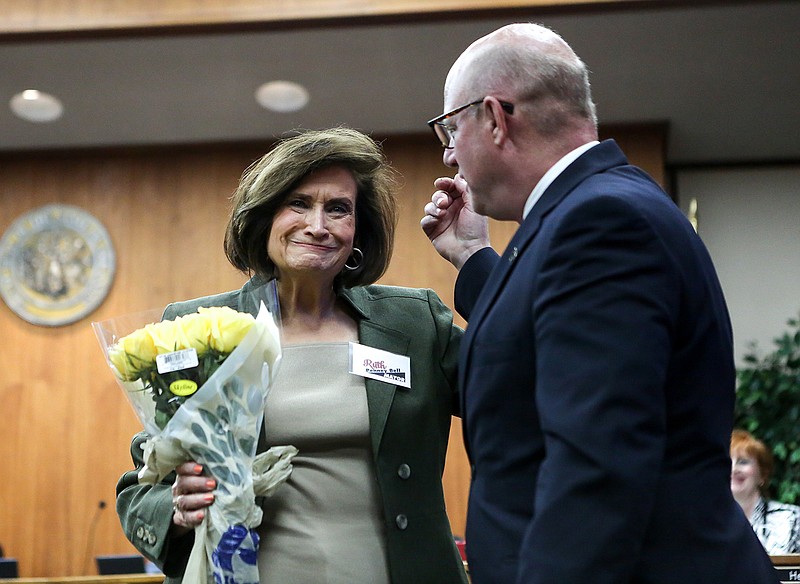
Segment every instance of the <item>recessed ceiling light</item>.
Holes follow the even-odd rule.
[[[262,85],[255,92],[256,101],[263,107],[269,110],[280,113],[289,113],[298,111],[304,108],[309,101],[309,93],[302,85],[289,81],[278,80],[269,82]]]
[[[34,89],[27,89],[20,93],[14,95],[10,101],[10,107],[13,113],[24,120],[40,123],[54,121],[61,117],[63,110],[63,106],[60,100],[54,96]]]

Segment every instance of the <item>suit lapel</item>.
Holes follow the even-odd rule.
[[[613,140],[606,140],[587,151],[566,168],[549,186],[515,233],[487,280],[471,313],[464,342],[467,350],[462,352],[461,387],[465,388],[466,374],[470,369],[469,364],[472,341],[486,314],[495,302],[521,256],[531,244],[540,227],[544,218],[573,190],[588,177],[613,167],[628,163],[627,159]],[[462,412],[466,413],[465,395],[462,391]]]
[[[496,298],[512,271],[517,259],[528,243],[539,229],[541,221],[538,216],[534,222],[529,215],[525,222],[517,230],[489,276],[480,294],[470,317],[467,329],[468,333],[477,329],[485,314],[493,304]]]
[[[398,389],[396,385],[389,383],[372,379],[365,379],[373,454],[376,458],[390,410],[395,394]],[[359,335],[361,344],[402,355],[408,355],[410,338],[402,333],[381,326],[364,319],[359,326]]]
[[[260,303],[266,293],[262,288],[268,281],[258,276],[254,276],[244,284],[239,293],[236,305],[230,306],[238,311],[252,314],[253,316],[257,316],[260,307]]]
[[[367,291],[361,288],[343,290],[342,298],[349,303],[357,314],[359,337],[359,343],[397,354],[408,355],[411,338],[405,334],[389,328],[382,324],[371,320],[369,308],[366,299]],[[365,383],[368,406],[369,422],[373,455],[376,459],[395,394],[398,389],[396,385],[381,381],[370,379],[365,379]],[[397,318],[403,318],[398,313]]]

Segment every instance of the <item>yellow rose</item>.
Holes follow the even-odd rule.
[[[211,319],[203,314],[195,313],[181,317],[176,325],[177,329],[177,339],[178,345],[177,349],[183,349],[194,348],[199,356],[205,354],[208,350],[211,336],[212,326]]]
[[[139,329],[119,340],[109,352],[109,358],[124,380],[137,379],[137,372],[151,365],[155,361],[156,347],[146,328]]]
[[[110,361],[120,378],[125,381],[131,381],[136,379],[136,373],[131,366],[127,355],[124,350],[119,347],[119,345],[114,345],[108,349],[108,356]]]
[[[240,344],[255,322],[254,317],[250,314],[238,312],[228,307],[211,307],[209,308],[200,308],[199,312],[207,317],[211,325],[210,340],[211,348],[222,353],[230,353]]]
[[[156,350],[157,354],[163,354],[172,352],[177,349],[179,332],[177,323],[180,321],[180,317],[174,321],[162,321],[157,323],[146,325],[145,330],[151,338]]]

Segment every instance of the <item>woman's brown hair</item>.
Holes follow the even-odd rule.
[[[331,166],[342,167],[351,173],[357,185],[356,208],[356,229],[354,244],[364,254],[357,269],[343,271],[336,277],[336,286],[349,287],[373,283],[386,271],[392,254],[397,214],[397,207],[394,195],[396,181],[394,172],[386,160],[380,145],[367,135],[349,128],[335,128],[323,130],[310,130],[279,141],[269,152],[246,169],[232,198],[232,210],[226,230],[224,245],[226,255],[232,265],[244,272],[254,273],[265,279],[274,277],[274,266],[267,253],[267,243],[275,214],[295,187],[313,172]]]

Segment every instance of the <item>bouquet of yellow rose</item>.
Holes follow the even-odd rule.
[[[144,465],[139,472],[139,483],[156,484],[183,462],[189,460],[199,462],[217,481],[215,500],[195,534],[195,541],[183,581],[199,584],[210,582],[237,584],[257,584],[259,580],[257,566],[258,537],[254,529],[261,523],[261,508],[255,504],[255,497],[269,495],[289,477],[292,459],[298,451],[292,446],[278,446],[256,456],[256,450],[267,394],[281,357],[278,324],[277,293],[273,282],[266,287],[270,308],[262,301],[256,317],[227,307],[199,308],[197,312],[158,322],[149,322],[131,331],[132,323],[150,317],[152,313],[92,323],[108,363],[149,436],[144,445]]]
[[[228,307],[199,307],[198,312],[168,320],[148,324],[123,337],[108,347],[107,356],[120,381],[135,384],[125,386],[133,395],[140,394],[152,400],[154,413],[152,417],[147,414],[148,408],[143,408],[140,399],[134,400],[136,410],[145,427],[151,434],[163,429],[187,398],[197,392],[240,344],[256,321],[252,315],[235,311]]]

